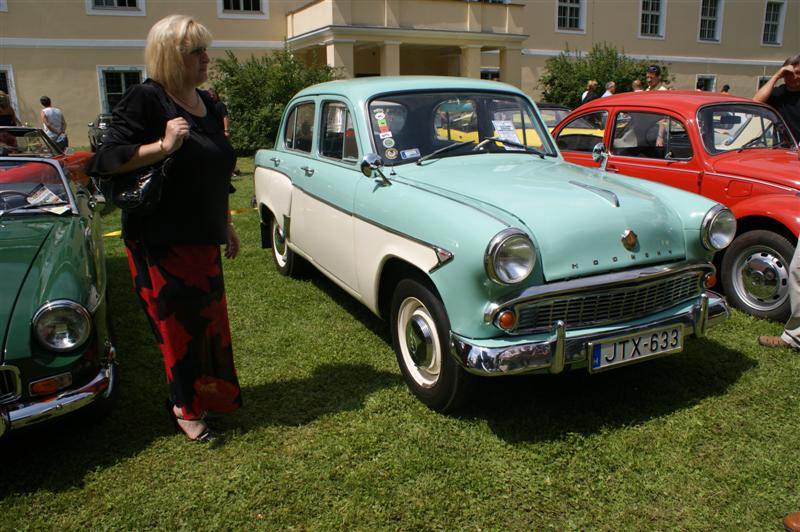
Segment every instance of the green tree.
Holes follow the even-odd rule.
[[[274,143],[284,108],[294,94],[307,86],[338,78],[335,68],[325,65],[307,65],[293,56],[286,46],[281,50],[269,55],[241,60],[229,51],[224,58],[215,59],[210,76],[212,85],[225,101],[231,120],[231,142],[238,153],[251,154],[257,149],[271,147]]]
[[[639,79],[645,87],[645,72],[648,65],[654,63],[650,61],[633,59],[626,56],[623,51],[619,51],[614,47],[604,42],[594,44],[590,52],[584,55],[579,52],[572,52],[568,49],[557,56],[550,58],[546,61],[544,73],[540,79],[539,86],[543,93],[544,101],[561,104],[574,108],[580,105],[580,98],[586,87],[588,80],[595,79],[599,84],[598,88],[602,94],[606,82],[612,81],[616,82],[617,93],[630,91],[633,79]],[[662,81],[666,82],[670,79],[667,66],[659,63],[662,73]]]

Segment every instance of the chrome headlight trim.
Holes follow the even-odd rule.
[[[516,228],[509,228],[500,232],[492,238],[487,247],[485,252],[484,261],[485,270],[489,278],[496,283],[503,285],[509,285],[518,283],[524,280],[532,273],[536,263],[536,254],[535,247],[531,240],[525,232]],[[526,266],[523,270],[524,274],[514,278],[508,277],[504,268],[499,268],[497,263],[499,253],[511,242],[526,244],[530,251],[530,257]]]
[[[726,207],[718,203],[706,213],[701,226],[701,238],[703,246],[710,251],[719,251],[728,247],[735,237],[736,233],[736,219],[732,212]],[[720,224],[728,224],[728,227],[720,226]],[[732,222],[732,231],[730,226]]]
[[[61,299],[47,302],[38,309],[32,320],[32,326],[34,335],[37,340],[44,348],[58,352],[68,352],[78,348],[84,344],[89,338],[92,332],[92,316],[86,308],[79,304],[71,300]],[[82,324],[82,332],[78,335],[76,339],[64,345],[54,344],[48,341],[40,327],[44,325],[42,322],[53,312],[65,310],[65,309],[74,312],[76,317]]]

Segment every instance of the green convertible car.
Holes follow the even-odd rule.
[[[94,403],[101,408],[108,404],[115,386],[116,374],[115,353],[108,326],[105,267],[99,202],[84,186],[70,179],[59,161],[42,157],[0,156],[0,347],[0,434],[55,417]]]
[[[730,244],[737,226],[729,209],[706,198],[663,185],[565,163],[534,103],[519,89],[502,83],[461,78],[408,76],[367,78],[326,83],[303,89],[288,105],[273,149],[256,152],[255,190],[262,223],[262,241],[281,273],[293,276],[304,263],[310,263],[388,322],[398,363],[409,389],[430,408],[448,412],[467,396],[472,375],[494,376],[521,373],[557,373],[571,368],[599,372],[681,351],[689,336],[699,336],[730,313],[724,299],[709,290],[715,283],[714,253]]]

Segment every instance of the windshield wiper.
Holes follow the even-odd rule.
[[[445,146],[434,151],[424,156],[417,160],[416,164],[419,165],[424,161],[432,158],[446,152],[450,151],[459,147],[464,146],[468,144],[473,144],[476,142],[473,140],[467,140]]]
[[[473,150],[477,150],[486,144],[490,142],[499,142],[506,145],[523,149],[525,151],[532,154],[537,155],[544,160],[545,153],[535,148],[499,137],[487,137],[482,139],[481,139],[480,143],[477,144]]]
[[[38,203],[21,205],[8,209],[4,210],[0,210],[0,220],[6,214],[20,210],[24,210],[36,208],[53,207],[61,206],[65,205],[69,205],[69,203],[65,201],[59,201],[57,202]]]

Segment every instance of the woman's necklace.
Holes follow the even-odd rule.
[[[182,99],[171,93],[170,94],[171,97],[176,100],[186,108],[189,109],[198,109],[200,102],[200,97],[196,90],[193,91],[195,98],[195,103],[189,104]]]

